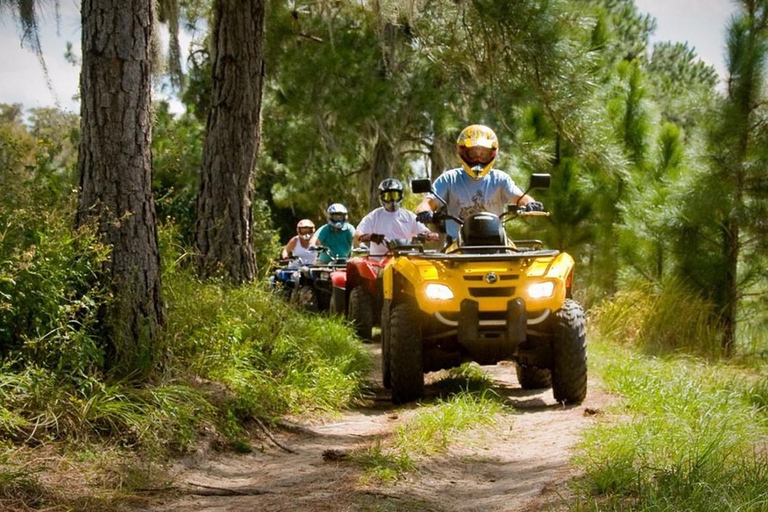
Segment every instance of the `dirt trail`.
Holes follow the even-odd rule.
[[[389,402],[389,393],[381,387],[380,372],[374,374],[374,396],[361,408],[348,411],[332,421],[321,425],[310,425],[274,434],[280,443],[297,453],[287,453],[266,440],[263,450],[244,455],[212,453],[180,463],[173,473],[177,484],[195,492],[212,494],[205,496],[188,494],[181,497],[165,497],[152,510],[157,511],[395,511],[524,511],[557,510],[567,490],[566,482],[575,474],[569,463],[571,450],[582,430],[592,424],[595,412],[603,409],[612,400],[591,380],[587,400],[579,407],[562,407],[554,401],[551,391],[533,392],[519,389],[513,363],[482,367],[496,382],[494,389],[507,398],[519,414],[494,426],[461,434],[447,453],[419,463],[418,470],[396,484],[365,484],[361,482],[362,469],[354,462],[327,460],[328,450],[346,454],[386,438],[414,412],[416,406],[394,407]],[[381,345],[375,344],[369,346],[377,359]]]

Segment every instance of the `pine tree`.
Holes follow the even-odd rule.
[[[214,23],[211,37],[213,48],[212,66],[213,80],[211,103],[207,122],[199,193],[196,208],[195,248],[197,252],[199,273],[204,276],[224,275],[236,284],[254,280],[256,270],[253,243],[253,181],[260,138],[264,51],[264,24],[265,6],[263,0],[253,0],[243,3],[232,0],[217,0],[214,4]]]
[[[109,363],[115,372],[126,375],[148,370],[152,362],[158,329],[163,320],[160,268],[155,209],[151,186],[151,63],[150,52],[153,24],[152,2],[148,0],[133,0],[115,3],[101,0],[82,0],[82,26],[83,54],[81,76],[81,138],[79,154],[80,196],[77,224],[96,220],[102,238],[112,249],[107,271],[113,296],[104,315]]]
[[[736,342],[739,307],[747,291],[765,275],[765,263],[759,252],[766,240],[764,217],[767,196],[765,187],[766,155],[764,147],[768,117],[763,103],[765,96],[764,79],[766,59],[768,55],[768,3],[763,0],[741,0],[741,13],[732,19],[728,26],[727,53],[728,83],[726,95],[719,106],[709,136],[709,166],[692,180],[684,204],[685,209],[679,231],[679,257],[681,273],[716,304],[718,312],[717,321],[722,330],[722,342],[725,353],[731,353]]]

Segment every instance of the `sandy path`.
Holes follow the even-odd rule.
[[[374,395],[363,407],[346,412],[331,422],[275,433],[276,439],[298,453],[289,453],[266,441],[261,451],[243,455],[210,453],[201,458],[188,460],[174,470],[176,483],[197,491],[225,495],[163,497],[151,511],[347,511],[358,510],[381,511],[435,510],[520,511],[555,510],[568,490],[565,484],[574,474],[569,458],[582,430],[595,422],[593,413],[604,408],[612,400],[591,380],[587,400],[580,406],[564,408],[554,401],[551,391],[533,392],[520,390],[512,363],[482,367],[494,378],[496,391],[507,397],[518,413],[493,426],[462,434],[447,453],[419,463],[418,470],[395,484],[365,484],[361,482],[362,469],[353,462],[324,460],[323,454],[330,450],[347,453],[385,438],[411,414],[413,406],[395,408],[389,402],[388,392],[381,387],[379,373],[375,373]],[[378,353],[380,345],[370,345],[371,350]]]

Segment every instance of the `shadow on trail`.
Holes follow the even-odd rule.
[[[375,344],[368,345],[377,364],[373,375],[366,388],[364,397],[355,409],[366,415],[386,414],[413,409],[421,405],[432,405],[449,399],[453,396],[463,392],[481,394],[488,391],[505,405],[510,406],[521,413],[531,413],[548,410],[565,410],[579,407],[579,405],[564,405],[554,400],[551,388],[531,389],[523,389],[517,380],[514,362],[503,362],[497,365],[480,366],[483,377],[467,377],[451,375],[445,371],[427,374],[423,397],[418,401],[397,405],[392,404],[390,390],[383,387],[380,371],[380,346]]]

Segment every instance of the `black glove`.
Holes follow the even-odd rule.
[[[537,201],[532,201],[528,203],[524,206],[524,211],[529,212],[542,212],[544,211],[544,207],[542,203]]]
[[[432,222],[433,218],[433,212],[428,210],[429,211],[424,211],[416,214],[416,220],[422,224],[426,224]]]
[[[381,234],[371,234],[369,237],[370,241],[374,243],[381,244],[383,243],[385,237]]]

